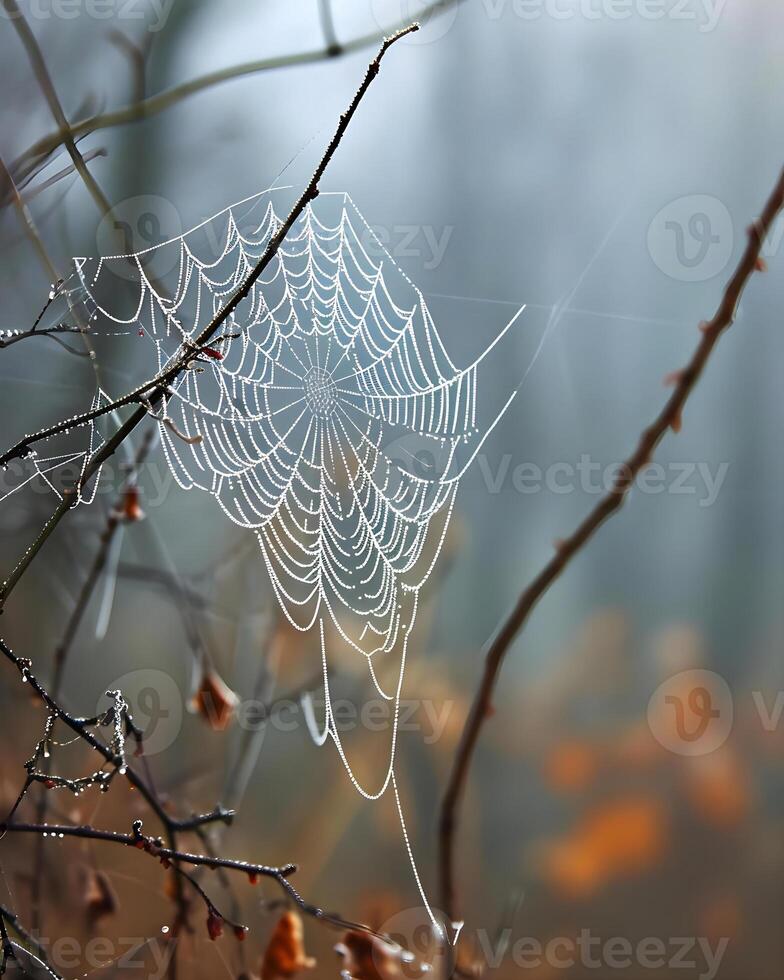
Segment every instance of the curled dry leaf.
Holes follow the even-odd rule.
[[[87,874],[84,898],[85,911],[90,922],[95,923],[106,917],[113,915],[118,910],[118,902],[116,894],[108,878],[104,872],[90,869]]]
[[[293,977],[303,971],[311,969],[316,966],[316,960],[306,955],[304,945],[304,931],[301,918],[295,911],[286,911],[278,921],[270,939],[261,964],[261,980],[282,980]]]
[[[203,672],[199,685],[191,702],[191,710],[203,717],[214,731],[224,731],[228,726],[233,718],[240,699],[213,669],[207,667]]]

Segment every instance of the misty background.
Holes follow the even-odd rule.
[[[521,4],[468,0],[427,15],[421,33],[393,47],[321,184],[324,190],[346,190],[403,270],[421,289],[454,362],[468,363],[525,303],[509,357],[485,383],[504,396],[530,368],[521,391],[460,487],[454,526],[422,611],[404,697],[437,706],[438,732],[419,704],[420,725],[401,737],[401,783],[412,841],[427,892],[434,892],[437,806],[481,663],[481,649],[521,590],[595,502],[603,471],[626,458],[668,395],[662,381],[691,355],[783,161],[780,128],[784,10],[772,0],[667,3],[656,20],[645,3]],[[664,473],[658,492],[637,491],[548,593],[512,649],[474,764],[457,855],[467,923],[495,930],[513,896],[523,892],[514,935],[561,935],[729,937],[718,977],[774,980],[781,966],[784,777],[780,728],[759,706],[772,710],[782,686],[784,555],[781,365],[784,361],[780,238],[765,249],[770,273],[752,280],[735,327],[723,338],[685,411],[682,432],[668,436],[655,456]],[[265,656],[272,690],[291,691],[318,670],[318,647],[279,626],[261,557],[205,494],[157,486],[167,474],[159,451],[155,477],[142,475],[143,524],[125,530],[112,617],[104,640],[94,634],[99,598],[90,605],[71,655],[64,691],[75,711],[89,713],[118,679],[140,669],[165,673],[183,718],[152,762],[158,783],[186,806],[208,810],[218,798],[241,731],[214,732],[187,709],[195,671],[175,599],[138,569],[173,569],[210,599],[200,616],[215,666],[240,697],[250,696]],[[146,120],[93,132],[79,148],[106,152],[88,165],[141,249],[182,232],[229,205],[276,183],[304,185],[371,59],[375,43],[352,53],[249,75],[207,89]],[[333,748],[316,749],[301,724],[264,732],[239,817],[221,847],[250,860],[300,863],[297,886],[311,901],[381,925],[419,901],[390,799],[370,804],[354,795]],[[235,63],[325,47],[319,3],[179,0],[164,7],[117,2],[112,19],[57,17],[44,2],[25,9],[69,119],[134,102],[133,66],[108,35],[114,29],[140,44],[154,26],[145,75],[148,95]],[[1,616],[3,636],[44,673],[94,552],[112,495],[67,517]],[[88,407],[95,383],[89,364],[46,340],[29,340],[0,352],[0,414],[4,448],[35,428]],[[732,732],[707,769],[650,739],[649,701],[662,681],[691,667],[712,670],[727,683],[735,707]],[[1,153],[8,166],[54,125],[17,36],[5,17],[0,19]],[[69,175],[28,202],[54,264],[105,252],[106,225],[80,180]],[[11,206],[0,212],[0,329],[29,328],[50,286]],[[640,822],[627,868],[573,872],[584,821],[614,804]],[[130,857],[115,885],[122,895],[121,923],[100,925],[145,937],[166,920],[167,902],[153,900],[156,876]],[[0,688],[1,727],[16,726],[0,757],[0,790],[13,801],[38,732],[17,703],[16,679],[6,670]],[[3,575],[8,573],[54,505],[54,496],[32,490],[0,504]],[[334,37],[346,42],[418,14],[418,3],[333,2]],[[24,859],[0,842],[1,886],[25,906]],[[136,366],[104,344],[100,360],[113,397],[124,393]],[[338,975],[332,935],[307,922],[319,977]],[[53,907],[72,930],[79,909],[65,909],[70,870],[52,873]],[[125,805],[106,798],[98,816],[86,801],[82,819],[127,825]],[[253,957],[272,918],[249,896]],[[216,970],[213,945],[193,939],[193,969]],[[521,493],[513,474],[524,463],[535,476]],[[37,182],[69,164],[62,149]],[[579,477],[583,457],[594,464],[591,489]],[[649,976],[638,964],[614,974]]]

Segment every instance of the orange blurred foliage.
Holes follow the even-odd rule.
[[[750,781],[740,756],[728,744],[719,750],[704,756],[689,759],[685,771],[685,795],[695,813],[706,823],[723,830],[733,829],[740,825],[748,815],[752,803]]]
[[[553,790],[564,793],[582,792],[595,779],[600,765],[600,752],[585,741],[573,739],[556,744],[547,754],[544,763],[544,778],[548,786]]]
[[[664,808],[658,801],[643,797],[631,797],[603,803],[588,811],[569,835],[547,844],[543,852],[542,869],[545,878],[556,891],[573,898],[583,898],[593,894],[614,878],[642,873],[654,866],[667,848],[667,822]]]

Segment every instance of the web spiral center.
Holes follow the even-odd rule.
[[[336,385],[330,372],[318,367],[313,367],[305,376],[303,380],[305,402],[314,415],[325,417],[329,416],[333,410],[337,399]]]

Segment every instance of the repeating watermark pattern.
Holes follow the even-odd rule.
[[[636,941],[620,936],[605,937],[596,935],[589,929],[582,929],[577,936],[552,937],[545,941],[529,936],[515,939],[511,929],[506,929],[497,937],[493,937],[485,930],[480,930],[477,937],[482,956],[490,968],[498,968],[506,960],[510,960],[517,968],[536,970],[546,967],[555,970],[570,970],[577,967],[594,970],[629,970],[636,967],[645,970],[686,970],[701,980],[714,980],[730,942],[729,938],[723,937],[713,941],[705,937],[644,937]]]
[[[545,967],[552,971],[582,969],[607,971],[640,969],[646,971],[683,971],[699,980],[715,980],[730,944],[729,937],[708,938],[701,936],[647,936],[635,939],[617,935],[609,936],[599,935],[584,927],[575,935],[551,936],[545,939],[530,935],[516,935],[511,927],[492,932],[481,927],[472,934],[468,945],[474,952],[475,962],[486,976],[510,964],[519,970],[538,971]],[[141,972],[146,980],[163,980],[176,947],[177,939],[164,926],[162,938],[112,937],[94,936],[86,940],[68,936],[36,939],[51,966],[61,973],[110,969],[117,972]],[[418,980],[424,973],[449,980],[458,975],[455,946],[436,933],[427,909],[417,907],[402,910],[384,922],[378,931],[390,941],[373,943],[371,955],[380,976],[398,976],[405,980]],[[445,922],[444,916],[436,910],[431,910],[439,923]]]
[[[526,24],[547,20],[558,22],[582,21],[592,23],[601,21],[620,22],[636,19],[648,22],[666,21],[694,25],[700,34],[713,33],[721,19],[728,0],[481,0],[475,7],[491,22],[513,19]],[[429,44],[444,38],[457,21],[459,4],[453,2],[429,3],[424,0],[371,0],[371,8],[375,19],[380,28],[388,28],[392,22],[416,19],[422,19],[423,29],[417,34],[411,35],[406,41],[413,44]]]
[[[412,259],[420,261],[423,269],[430,271],[439,267],[443,260],[454,231],[454,226],[446,225],[439,227],[427,224],[398,224],[390,227],[376,224],[365,227],[360,235],[360,241],[367,254],[374,259],[384,259],[386,252],[396,259]]]
[[[171,201],[159,195],[137,195],[119,202],[100,222],[96,235],[97,254],[105,257],[122,255],[134,256],[152,249],[147,260],[154,262],[155,275],[165,276],[177,266],[180,252],[176,249],[157,249],[156,246],[176,240],[183,234],[183,223],[180,213]],[[455,230],[454,224],[440,226],[419,223],[401,224],[390,225],[378,224],[363,226],[358,236],[360,244],[370,258],[382,261],[388,253],[396,260],[412,260],[426,271],[432,271],[442,264]],[[199,229],[208,253],[214,257],[220,256],[225,248],[225,235],[209,222]],[[139,271],[135,261],[130,261],[125,269],[120,264],[111,271],[132,281],[138,280]],[[239,227],[240,232],[252,235],[256,232],[258,221],[248,217]]]
[[[504,454],[493,471],[487,457],[479,455],[477,464],[488,493],[495,496],[508,486],[521,495],[539,494],[543,491],[557,495],[566,495],[578,492],[590,495],[602,495],[611,491],[616,482],[630,479],[632,474],[627,464],[615,462],[603,464],[595,460],[588,454],[582,454],[577,462],[557,461],[544,468],[532,462],[515,463],[511,454]],[[715,463],[687,461],[686,462],[652,463],[635,475],[633,482],[633,489],[644,495],[684,495],[697,497],[699,507],[710,507],[715,503],[727,477],[730,464],[726,462]]]
[[[519,969],[539,969],[543,967],[558,970],[569,970],[578,966],[594,970],[629,970],[635,967],[645,970],[687,970],[701,980],[714,980],[717,974],[729,944],[729,938],[723,937],[713,942],[705,937],[645,937],[635,941],[621,936],[605,937],[594,935],[590,929],[582,929],[576,937],[553,937],[544,942],[535,937],[513,938],[511,929],[507,929],[493,942],[487,931],[480,931],[478,938],[482,954],[491,968],[498,968],[506,957]]]
[[[576,461],[560,460],[545,466],[529,461],[518,461],[509,453],[494,458],[481,453],[477,457],[477,469],[485,492],[493,497],[509,491],[524,496],[533,496],[544,493],[561,496],[577,493],[598,496],[609,492],[617,480],[626,478],[628,469],[624,463],[598,461],[588,454],[582,454]],[[715,504],[726,481],[730,468],[729,462],[687,461],[671,461],[667,463],[651,463],[634,477],[633,490],[644,495],[669,495],[695,498],[699,507],[708,508]],[[434,446],[413,433],[381,448],[390,462],[406,472],[430,481],[447,475],[449,464],[449,449]],[[144,511],[148,512],[162,506],[172,493],[181,492],[168,466],[155,459],[145,461],[138,474],[138,492]],[[48,496],[53,489],[62,494],[79,479],[82,463],[78,459],[60,465],[47,473],[47,480],[32,481],[26,488],[32,493]],[[115,495],[125,475],[123,465],[106,462],[95,484],[96,497]],[[29,468],[23,460],[15,460],[0,472],[0,496],[13,492],[29,475]]]
[[[669,751],[682,756],[702,756],[719,750],[732,732],[738,694],[734,695],[723,676],[709,669],[697,668],[678,672],[661,683],[650,696],[647,709],[648,726],[658,742]],[[115,679],[107,689],[121,691],[139,728],[144,732],[144,755],[152,756],[168,749],[181,733],[186,710],[196,710],[193,698],[185,693],[169,673],[155,668],[140,668]],[[301,697],[281,697],[265,701],[238,696],[228,716],[223,705],[199,698],[198,710],[217,731],[230,722],[245,731],[258,732],[271,729],[284,734],[310,729],[306,715],[324,716],[326,706],[323,690],[308,693],[309,709],[305,712]],[[401,698],[398,707],[398,731],[418,733],[425,745],[434,745],[445,737],[458,705],[453,699]],[[358,702],[350,698],[330,697],[334,727],[342,735],[360,730],[371,733],[392,732],[395,722],[395,704],[379,697]],[[784,691],[766,692],[755,690],[747,692],[764,732],[777,731],[784,718]],[[97,701],[95,715],[102,714],[111,703],[105,694]]]
[[[144,733],[144,756],[152,756],[167,750],[181,734],[186,710],[193,707],[193,699],[186,697],[172,677],[163,670],[142,668],[128,673],[112,682],[108,689],[121,690],[137,725]],[[271,729],[282,734],[309,729],[301,699],[280,698],[265,702],[256,699],[239,697],[230,714],[226,714],[224,706],[210,703],[209,698],[199,698],[199,710],[214,729],[222,729],[230,722],[244,731],[262,733]],[[357,703],[347,698],[330,697],[333,724],[341,736],[359,730],[372,733],[392,732],[395,725],[395,704],[380,697]],[[433,745],[442,740],[457,704],[452,700],[402,698],[398,705],[397,728],[398,732],[417,732],[425,745]],[[312,708],[320,718],[324,715],[326,706],[323,691],[309,696]],[[105,711],[111,701],[103,695],[96,706],[96,714]]]
[[[617,935],[603,936],[583,927],[576,935],[551,936],[545,939],[530,935],[516,935],[511,926],[495,931],[479,929],[472,933],[466,946],[474,951],[475,965],[485,976],[510,964],[519,970],[542,971],[568,971],[577,968],[602,971],[684,971],[700,980],[715,980],[731,941],[726,937],[711,939],[701,936],[646,936],[635,939]],[[421,977],[423,964],[428,974],[450,978],[457,975],[454,945],[438,940],[427,909],[412,908],[398,913],[383,924],[380,932],[389,936],[399,954],[395,974],[408,978]],[[389,950],[380,944],[373,949],[380,975],[389,975]],[[443,914],[432,909],[436,921],[445,922]]]
[[[650,730],[659,743],[671,752],[686,756],[701,756],[715,751],[722,746],[729,736],[732,729],[734,711],[732,694],[726,680],[712,670],[692,669],[680,672],[664,681],[654,692],[649,701],[647,714]]]
[[[90,972],[108,969],[139,974],[145,980],[164,980],[178,941],[172,934],[165,938],[115,937],[94,936],[84,941],[74,936],[61,936],[54,940],[38,937],[36,941],[47,957],[49,964],[61,975],[73,974],[78,970],[85,976]],[[27,966],[26,951],[17,946],[17,955],[22,963]],[[48,975],[40,969],[27,974],[34,977]]]
[[[174,5],[175,0],[25,0],[20,7],[19,16],[25,16],[37,21],[59,20],[72,21],[82,17],[98,21],[145,22],[146,29],[155,34],[165,28]],[[11,20],[17,16],[15,12],[6,10],[4,6],[0,5],[0,16]]]
[[[635,18],[652,22],[665,20],[695,24],[700,33],[710,33],[717,27],[727,0],[481,0],[484,11],[491,20],[497,20],[510,15],[524,22],[538,21],[546,18],[560,22],[578,20],[589,22],[603,21],[625,21]]]

